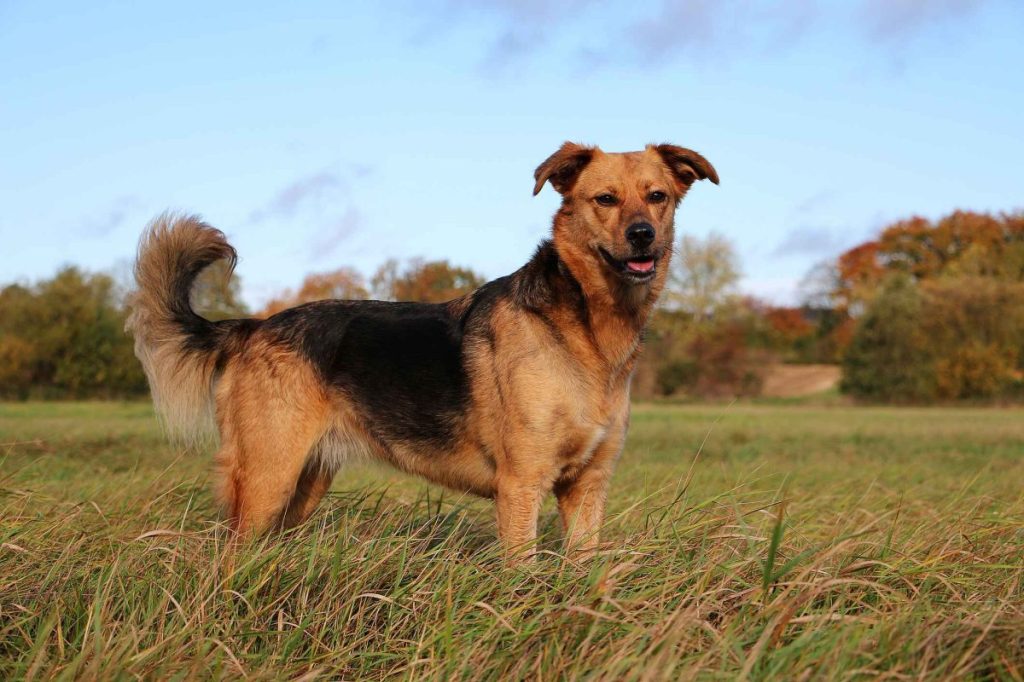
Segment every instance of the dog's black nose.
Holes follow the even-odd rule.
[[[628,242],[636,248],[645,248],[653,242],[655,237],[655,231],[652,225],[646,222],[634,223],[634,224],[627,228],[625,235]]]

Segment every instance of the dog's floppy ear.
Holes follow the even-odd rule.
[[[718,174],[710,162],[698,153],[690,149],[668,144],[661,144],[648,146],[660,155],[663,161],[669,168],[678,181],[687,187],[697,180],[709,179],[715,184],[719,184]]]
[[[566,142],[537,168],[534,175],[536,182],[532,194],[537,195],[541,190],[545,182],[549,181],[557,192],[564,194],[570,190],[581,172],[592,159],[595,151],[594,147],[587,147],[570,142]]]

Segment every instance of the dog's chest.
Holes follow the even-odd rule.
[[[607,437],[608,425],[592,426],[584,426],[580,425],[573,433],[562,450],[560,459],[563,466],[575,468],[585,466],[592,458],[596,450]]]
[[[559,454],[560,463],[566,467],[581,467],[587,464],[621,422],[623,406],[629,404],[622,395],[592,391],[579,391],[562,408],[569,408],[558,412],[562,416],[561,423],[551,431],[563,436]]]

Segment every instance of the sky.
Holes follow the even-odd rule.
[[[519,268],[548,231],[559,197],[550,187],[532,198],[533,169],[566,139],[598,145],[607,151],[635,150],[651,142],[669,142],[698,150],[717,167],[722,185],[699,183],[677,213],[677,231],[702,236],[718,231],[734,243],[741,259],[744,292],[781,305],[799,301],[801,279],[813,265],[873,235],[888,222],[916,214],[934,219],[957,208],[992,212],[1024,210],[1024,2],[1017,0],[656,0],[652,3],[524,0],[246,3],[0,2],[0,283],[36,281],[68,264],[125,274],[145,223],[164,209],[194,212],[226,232],[239,252],[244,299],[255,308],[285,288],[296,288],[305,274],[352,265],[368,276],[388,257],[446,259],[495,278]]]

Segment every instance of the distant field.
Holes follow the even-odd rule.
[[[209,456],[181,453],[164,442],[148,405],[140,404],[0,404],[0,678],[232,677],[256,679],[672,679],[701,678],[842,679],[1024,678],[1024,409],[909,409],[748,405],[718,406],[639,405],[635,409],[631,435],[615,478],[602,557],[581,566],[561,558],[553,504],[542,513],[544,555],[535,567],[507,568],[497,556],[490,504],[442,491],[384,469],[360,466],[342,474],[314,519],[296,532],[247,547],[225,571],[224,540],[208,488]]]

